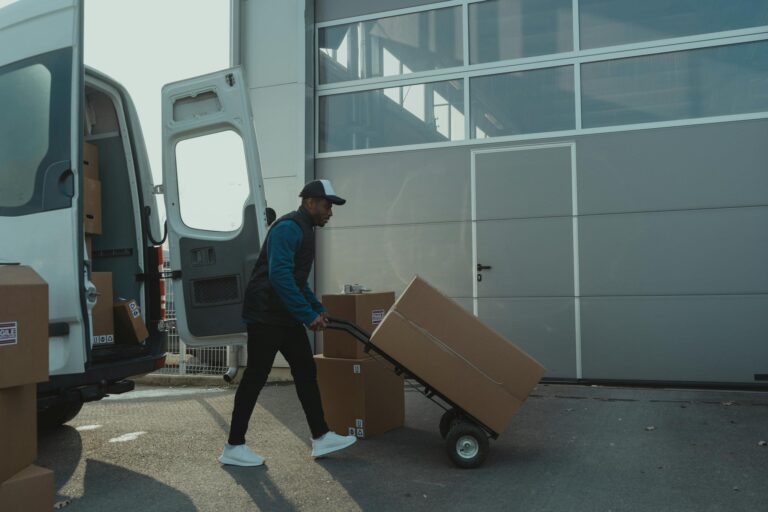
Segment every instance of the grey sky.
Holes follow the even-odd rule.
[[[155,182],[161,184],[161,89],[164,84],[229,67],[229,0],[130,0],[90,0],[85,2],[85,63],[112,77],[126,87],[136,106],[140,118]]]

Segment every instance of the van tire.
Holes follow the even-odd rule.
[[[83,402],[79,400],[67,400],[55,404],[38,413],[38,428],[43,430],[54,429],[61,426],[75,418],[82,408]]]

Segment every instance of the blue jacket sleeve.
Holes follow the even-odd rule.
[[[304,293],[298,287],[294,278],[294,261],[296,252],[302,240],[302,231],[294,222],[287,221],[276,225],[271,229],[267,250],[269,281],[279,297],[292,316],[307,325],[313,321],[317,315]]]
[[[303,293],[305,297],[310,304],[312,308],[315,312],[319,314],[325,312],[325,308],[320,301],[319,301],[314,293],[307,284],[304,288]]]

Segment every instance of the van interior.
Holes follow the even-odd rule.
[[[147,311],[142,281],[138,277],[144,274],[145,257],[141,218],[140,177],[135,167],[126,120],[122,112],[119,94],[104,84],[87,83],[85,88],[84,143],[94,145],[98,156],[97,173],[101,191],[100,212],[101,218],[100,229],[89,228],[88,221],[84,222],[84,259],[89,260],[92,272],[91,280],[97,287],[97,304],[92,311],[92,355],[94,362],[137,356],[149,351],[149,347],[139,343],[131,343],[121,338],[121,331],[109,333],[110,317],[113,313],[113,301],[134,299],[142,311]],[[83,151],[87,160],[89,151]],[[89,179],[87,170],[84,182]],[[108,277],[111,273],[111,290]],[[85,184],[85,195],[89,193]],[[85,166],[94,163],[86,161]]]

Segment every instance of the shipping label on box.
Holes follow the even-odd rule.
[[[17,344],[18,340],[18,322],[0,322],[0,347],[4,346],[13,345]]]
[[[377,309],[372,311],[371,316],[371,322],[373,326],[377,326],[384,319],[386,312],[386,310],[382,309]]]

